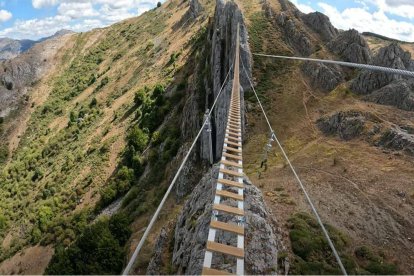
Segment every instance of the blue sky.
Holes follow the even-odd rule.
[[[320,0],[316,1],[304,0],[291,0],[297,5],[300,10],[307,13],[313,11],[318,11],[322,12],[330,17],[331,21],[335,27],[346,30],[351,28],[355,28],[361,32],[367,31],[406,41],[414,42],[414,0]]]
[[[20,39],[26,38],[35,39],[51,35],[61,29],[70,29],[74,31],[85,31],[93,28],[106,26],[127,18],[138,15],[155,6],[158,0],[0,0],[0,37],[8,37]],[[344,29],[354,28],[362,32],[369,31],[395,38],[408,41],[414,41],[414,0],[318,0],[314,1],[306,0],[290,0],[304,12],[320,11],[329,16],[332,22],[337,28]]]
[[[74,31],[86,31],[94,28],[107,26],[114,23],[130,17],[136,16],[151,8],[155,7],[159,0],[0,0],[0,37],[8,37],[18,39],[37,39],[52,35],[57,31],[63,29],[70,29]]]

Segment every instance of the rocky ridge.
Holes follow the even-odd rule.
[[[187,200],[175,226],[174,233],[174,245],[172,261],[179,274],[193,275],[201,273],[202,265],[204,259],[205,245],[207,238],[216,181],[218,174],[219,166],[215,165],[204,175],[199,184],[195,187],[188,200]],[[258,188],[257,188],[245,177],[245,201],[246,223],[246,257],[245,261],[246,273],[253,274],[272,274],[276,273],[277,263],[277,253],[280,248],[278,235],[274,226],[275,222],[270,213],[263,200],[263,196]],[[154,265],[161,263],[160,257],[164,247],[166,246],[165,238],[167,235],[163,229],[157,241],[154,255],[147,270],[147,274],[160,274],[160,266]],[[223,256],[219,256],[213,259],[213,266],[219,269],[231,269],[232,265],[232,260],[228,260]],[[217,237],[218,241],[228,244],[233,244],[236,242],[232,234],[218,232]]]
[[[70,36],[70,34],[66,36],[58,36],[37,44],[28,51],[13,59],[4,61],[0,65],[0,117],[6,117],[12,110],[16,109],[18,105],[27,93],[29,89],[49,71],[53,64],[52,60],[59,50],[65,43]]]

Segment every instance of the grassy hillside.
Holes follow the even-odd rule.
[[[82,237],[88,241],[84,230],[100,232],[110,244],[120,246],[116,264],[110,271],[118,274],[125,258],[125,239],[121,241],[112,235],[109,227],[114,222],[103,219],[95,226],[89,228],[96,215],[101,210],[135,186],[123,204],[124,213],[130,221],[152,210],[165,190],[162,185],[168,163],[174,158],[183,141],[179,140],[181,133],[177,126],[187,84],[186,80],[191,74],[186,64],[198,55],[197,49],[205,31],[206,20],[183,20],[189,4],[177,1],[168,1],[161,7],[150,11],[137,18],[124,21],[110,27],[73,35],[62,57],[59,69],[47,82],[50,88],[49,95],[43,104],[35,106],[19,144],[8,159],[1,152],[0,197],[0,238],[3,242],[0,252],[0,261],[9,258],[26,247],[37,244],[59,244],[57,255],[53,262],[59,264],[63,254],[70,254],[61,248],[82,246]],[[97,267],[66,271],[70,273],[106,272]],[[159,145],[163,145],[163,152],[158,152]],[[57,272],[52,267],[48,272]],[[72,242],[81,237],[77,243]]]
[[[271,123],[318,209],[324,221],[346,238],[348,243],[343,248],[343,256],[346,262],[351,259],[353,264],[347,268],[355,273],[395,273],[396,266],[399,273],[412,273],[411,259],[404,252],[412,252],[407,236],[413,233],[409,226],[413,204],[412,198],[398,196],[398,191],[404,191],[408,196],[414,193],[411,183],[414,176],[411,157],[400,154],[394,154],[369,144],[364,138],[356,139],[347,142],[335,137],[326,137],[317,129],[316,122],[321,116],[345,110],[355,110],[368,113],[386,124],[412,125],[412,114],[394,108],[367,103],[347,89],[345,85],[341,85],[329,93],[324,93],[311,87],[301,69],[301,63],[253,57],[254,63],[253,74],[258,92],[263,101]],[[309,213],[310,209],[294,177],[276,144],[270,151],[266,169],[260,167],[263,160],[265,146],[269,138],[269,130],[253,95],[247,93],[246,97],[250,102],[248,113],[248,140],[243,150],[245,171],[254,184],[262,189],[267,203],[272,209],[278,225],[282,230],[283,241],[288,250],[281,254],[282,266],[284,256],[290,256],[290,273],[337,273],[334,260],[331,264],[325,262],[327,251],[311,233],[318,228],[311,230],[295,214],[304,212]],[[261,1],[237,1],[242,5],[249,24],[250,44],[253,52],[262,52],[272,54],[291,55],[296,52],[289,47],[278,24],[267,19],[263,10]],[[319,50],[314,56],[321,58],[340,59],[329,52],[318,37],[299,20],[295,19],[295,25],[308,35]],[[358,248],[363,245],[368,248],[379,262],[385,265],[381,268],[358,257]],[[275,13],[281,10],[279,1],[268,1]],[[301,227],[300,233],[295,232],[296,227]],[[376,255],[379,251],[381,256]]]

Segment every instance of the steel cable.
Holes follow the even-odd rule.
[[[169,187],[164,196],[157,209],[145,231],[142,237],[126,267],[122,274],[123,275],[128,275],[133,266],[140,251],[158,216],[170,193],[178,177],[190,155],[198,139],[202,133],[205,125],[211,115],[218,100],[226,84],[231,71],[234,65],[231,65],[228,72],[226,77],[216,98],[206,118],[193,142],[181,164]]]
[[[312,201],[296,171],[290,161],[284,149],[276,135],[271,125],[264,109],[249,76],[242,60],[243,69],[249,81],[251,87],[259,104],[263,114],[269,127],[271,134],[274,138],[287,162],[302,190],[317,220],[334,255],[343,274],[348,275],[338,253],[319,215]]]

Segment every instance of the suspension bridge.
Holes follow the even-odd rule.
[[[234,61],[228,71],[224,81],[212,106],[207,114],[199,131],[190,147],[170,185],[137,246],[122,275],[129,275],[143,245],[159,215],[176,181],[203,131],[205,131],[212,113],[222,94],[232,69],[234,74],[233,79],[230,105],[228,109],[227,125],[223,145],[222,157],[220,163],[219,175],[217,180],[210,224],[206,244],[206,248],[202,270],[203,275],[226,275],[231,273],[214,267],[214,254],[222,254],[230,256],[236,259],[231,270],[238,275],[244,275],[245,242],[244,237],[245,232],[244,201],[242,138],[241,97],[239,76],[240,78],[240,33],[239,26],[237,26],[237,38]],[[346,270],[336,249],[318,213],[316,208],[303,183],[291,162],[269,121],[268,117],[259,98],[252,82],[243,63],[243,69],[269,128],[270,136],[269,144],[275,141],[290,168],[312,211],[315,216],[343,274],[347,275]],[[325,60],[297,57],[291,57],[253,53],[254,56],[268,58],[288,59],[332,64],[360,69],[384,72],[391,74],[397,74],[414,78],[414,72],[365,64],[359,64],[339,61]],[[234,235],[235,239],[234,245],[229,245],[217,242],[218,231],[223,231]]]

